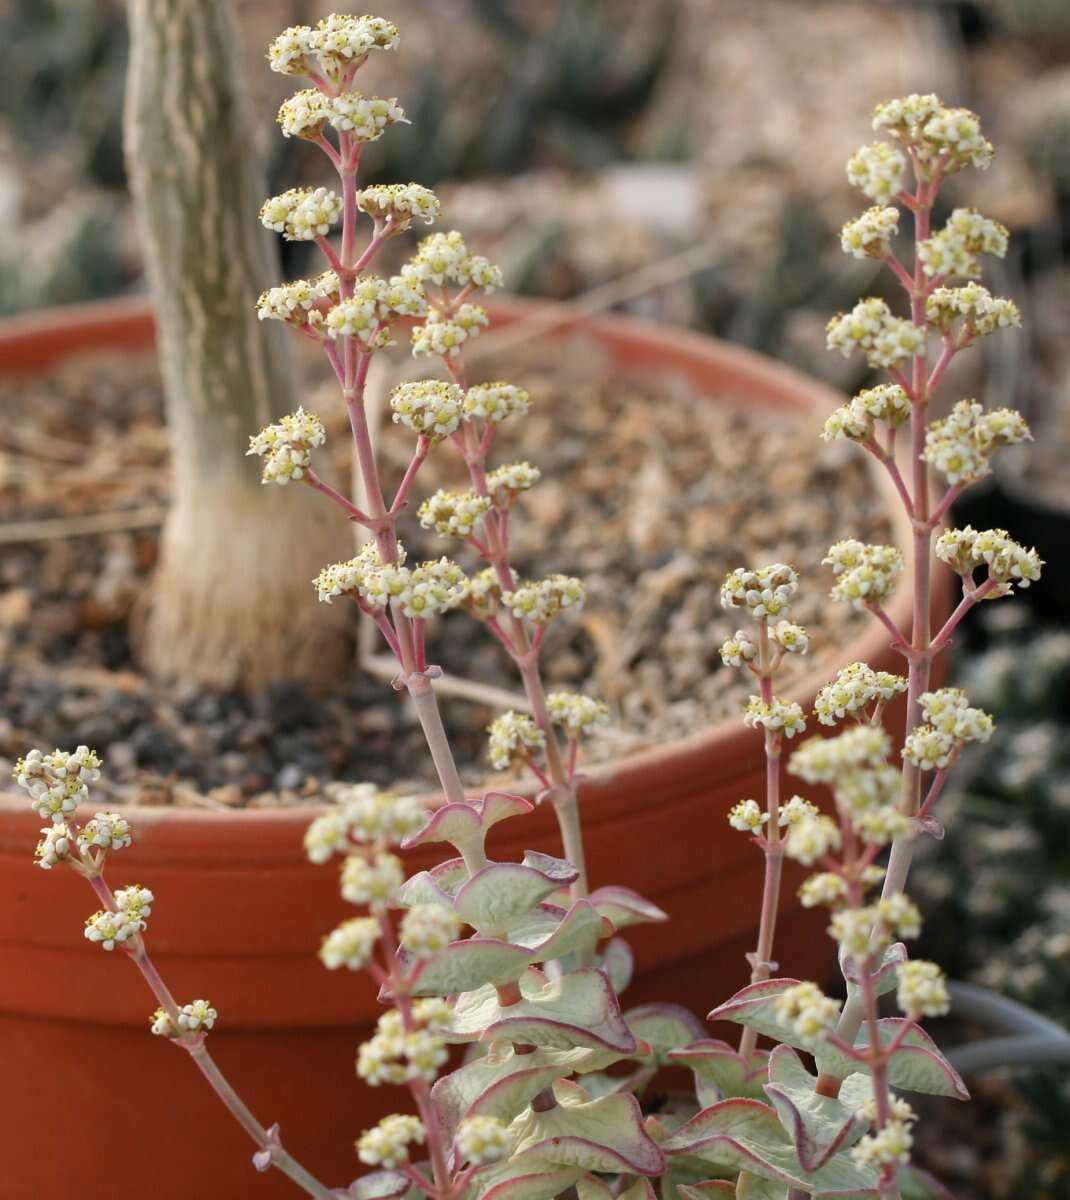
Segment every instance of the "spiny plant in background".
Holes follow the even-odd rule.
[[[802,795],[780,802],[780,755],[807,725],[801,705],[775,692],[785,658],[807,651],[807,632],[788,619],[799,578],[783,563],[732,572],[721,601],[750,622],[722,647],[723,659],[757,677],[745,721],[762,732],[768,764],[766,801],[740,800],[728,817],[765,852],[766,874],[751,984],[709,1015],[744,1026],[739,1048],[705,1037],[700,1021],[670,1003],[621,1011],[631,957],[617,930],[665,916],[626,887],[588,889],[575,774],[581,736],[608,718],[594,698],[544,692],[538,659],[546,624],[583,604],[583,584],[566,576],[524,582],[510,561],[509,526],[516,497],[539,480],[530,463],[488,466],[497,424],[525,414],[530,398],[515,383],[468,384],[463,348],[489,321],[473,297],[500,284],[500,273],[453,232],[428,236],[398,276],[384,280],[366,272],[387,239],[438,214],[438,200],[419,184],[357,187],[362,147],[405,118],[399,103],[355,92],[354,76],[372,51],[396,49],[399,31],[383,18],[332,16],[318,26],[287,29],[270,47],[271,66],[313,82],[281,106],[283,132],[318,144],[340,176],[340,189],[293,189],[264,203],[260,219],[290,239],[317,243],[330,266],[321,276],[268,289],[258,303],[261,318],[281,320],[323,348],[346,400],[364,496],[351,501],[318,476],[311,459],[325,439],[321,421],[301,408],[251,438],[267,484],[300,484],[322,494],[369,538],[357,556],[325,567],[314,583],[322,600],[349,599],[374,622],[399,665],[394,687],[410,696],[446,796],[438,809],[361,784],[309,826],[305,846],[313,863],[342,857],[341,895],[365,911],[326,935],[320,953],[326,968],[369,971],[386,1007],[373,1037],[358,1049],[357,1072],[369,1085],[407,1085],[417,1113],[392,1115],[356,1139],[357,1157],[374,1170],[335,1192],[312,1177],[246,1109],[205,1048],[218,1014],[204,998],[179,1007],[152,965],[143,935],[156,897],[136,884],[112,893],[102,874],[108,857],[130,843],[131,831],[119,813],[76,819],[101,766],[92,751],[29,753],[15,771],[46,824],[37,859],[47,869],[66,862],[89,879],[103,906],[85,925],[88,939],[129,954],[160,1001],[150,1027],[185,1049],[256,1144],[255,1165],[280,1169],[311,1197],[543,1200],[572,1191],[583,1200],[653,1200],[656,1179],[666,1200],[939,1195],[910,1161],[912,1110],[897,1089],[966,1098],[963,1084],[920,1025],[948,1010],[948,988],[937,964],[908,958],[902,941],[919,935],[921,915],[903,890],[917,837],[939,831],[934,806],[964,744],[988,739],[993,723],[956,689],[929,690],[930,667],[969,608],[1036,580],[1041,563],[1000,531],[938,530],[954,496],[985,471],[997,446],[1029,436],[1018,415],[961,401],[946,420],[928,423],[929,399],[952,358],[978,338],[1019,320],[1014,306],[971,282],[980,252],[1002,252],[1007,233],[970,210],[957,210],[941,232],[929,231],[930,210],[945,177],[992,156],[974,115],[920,95],[880,106],[874,123],[895,140],[862,149],[848,173],[878,205],[844,229],[844,249],[886,261],[909,293],[909,319],[870,299],[829,323],[831,348],[863,351],[892,381],[862,393],[829,418],[826,437],[856,440],[886,467],[914,523],[915,623],[910,635],[894,627],[883,606],[905,564],[898,549],[844,540],[830,548],[834,600],[867,609],[888,628],[908,667],[905,678],[853,663],[819,693],[814,712],[820,724],[852,723],[835,736],[802,742],[789,764],[803,782],[832,790],[833,816]],[[532,809],[527,798],[494,790],[470,799],[461,784],[437,707],[427,636],[429,619],[465,606],[516,661],[531,713],[504,713],[489,729],[493,764],[524,764],[559,817],[565,859],[529,850],[520,864],[487,858],[487,831]],[[821,868],[802,885],[803,904],[828,906],[848,993],[843,1007],[810,982],[771,977],[783,857]],[[388,502],[368,426],[363,390],[371,361],[407,319],[414,353],[440,365],[446,378],[404,383],[390,394],[394,422],[416,438],[411,460]],[[489,565],[470,577],[448,558],[408,566],[396,527],[428,454],[450,448],[461,454],[472,485],[466,493],[436,492],[418,508],[422,524],[468,542]],[[963,600],[939,632],[931,632],[930,556],[935,551],[962,578]],[[408,879],[396,849],[444,842],[456,853]],[[906,737],[899,766],[882,723],[888,701],[906,694]],[[663,1065],[690,1068],[695,1094],[660,1098],[651,1085]],[[891,250],[899,216],[894,199],[915,214],[914,262],[908,269]],[[952,484],[939,504],[928,499],[930,463]],[[903,479],[894,445],[900,427],[909,433],[909,470]],[[877,997],[894,989],[902,1017],[880,1018]],[[464,1065],[447,1071],[449,1045],[469,1047]],[[369,241],[356,243],[361,214],[372,221]],[[934,334],[942,348],[934,364],[927,353]]]

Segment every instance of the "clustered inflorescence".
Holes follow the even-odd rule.
[[[790,616],[801,582],[785,562],[732,571],[719,596],[742,626],[720,646],[723,663],[754,678],[743,720],[761,733],[767,765],[765,800],[740,799],[727,818],[763,851],[766,877],[750,985],[709,1015],[744,1025],[738,1053],[672,1004],[620,1009],[632,962],[618,930],[666,915],[625,886],[588,890],[576,800],[578,744],[609,723],[609,707],[591,696],[544,690],[538,654],[548,624],[583,607],[584,583],[564,573],[528,581],[517,574],[508,551],[511,510],[541,476],[531,462],[487,463],[497,425],[529,412],[529,393],[508,381],[468,383],[463,350],[491,319],[475,298],[502,286],[502,274],[455,231],[426,235],[395,277],[367,271],[383,242],[438,219],[440,201],[420,183],[356,187],[363,146],[407,118],[397,102],[354,91],[355,74],[373,52],[398,48],[398,28],[381,17],[336,15],[282,32],[267,52],[272,70],[311,81],[279,108],[281,133],[317,144],[339,173],[339,188],[295,187],[264,203],[260,222],[290,240],[315,242],[329,263],[322,275],[269,288],[258,300],[258,317],[282,321],[321,347],[337,377],[349,415],[365,494],[360,508],[317,475],[311,460],[327,436],[321,419],[301,408],[249,439],[266,483],[303,483],[321,492],[368,534],[353,558],[325,566],[314,583],[321,600],[350,599],[382,633],[425,734],[446,800],[437,807],[365,784],[348,785],[308,827],[303,845],[311,863],[336,865],[342,899],[359,910],[324,937],[318,955],[327,970],[367,972],[379,987],[384,1012],[356,1055],[355,1072],[367,1086],[406,1086],[417,1113],[389,1115],[355,1139],[356,1158],[373,1172],[344,1193],[387,1200],[502,1200],[561,1195],[641,1200],[672,1167],[702,1192],[728,1188],[737,1195],[924,1195],[909,1164],[916,1113],[893,1087],[965,1097],[964,1085],[918,1024],[949,1011],[949,989],[937,964],[910,959],[903,943],[919,936],[922,916],[904,891],[912,841],[940,829],[933,812],[948,771],[966,747],[991,737],[993,721],[958,689],[929,687],[930,666],[972,604],[1030,586],[1042,562],[1001,530],[939,529],[955,494],[986,473],[995,450],[1030,437],[1021,415],[961,399],[945,418],[929,421],[928,402],[952,357],[982,337],[1020,324],[1017,307],[975,283],[983,256],[1006,253],[1008,231],[970,208],[955,208],[941,230],[929,229],[933,203],[945,178],[993,157],[975,114],[917,94],[879,106],[872,124],[887,139],[862,148],[848,161],[848,177],[874,204],[842,229],[844,252],[886,263],[908,292],[909,316],[872,297],[828,323],[828,346],[888,373],[828,417],[823,437],[855,441],[883,464],[904,503],[926,564],[930,550],[962,580],[962,602],[935,637],[924,620],[902,633],[887,610],[907,564],[900,548],[841,539],[828,550],[833,600],[873,613],[889,630],[907,675],[850,662],[816,694],[812,714],[829,735],[802,739],[809,718],[790,679],[811,638]],[[260,1129],[206,1055],[205,1042],[219,1015],[204,998],[177,1006],[149,962],[145,935],[157,896],[140,883],[110,891],[104,865],[133,840],[121,813],[78,817],[103,764],[86,746],[72,753],[30,751],[14,771],[43,825],[35,858],[44,870],[67,864],[88,879],[103,906],[85,921],[86,939],[134,960],[161,1001],[149,1029],[185,1047],[247,1129]],[[491,790],[473,800],[461,783],[438,710],[426,653],[427,622],[460,608],[481,621],[516,663],[526,700],[488,725],[490,764],[497,770],[529,769],[559,819],[565,858],[527,850],[519,863],[488,856],[487,832],[534,807],[522,796]],[[811,982],[775,977],[774,937],[784,859],[810,869],[798,895],[804,908],[825,908],[848,990],[841,1004]],[[405,381],[390,393],[391,421],[416,439],[411,464],[388,504],[363,406],[370,358],[393,342],[406,321],[413,355],[431,360],[446,378]],[[484,565],[469,572],[447,557],[409,564],[395,527],[424,459],[442,445],[454,447],[469,473],[470,487],[428,495],[415,509],[421,526],[470,548]],[[695,1073],[696,1103],[644,1113],[659,1068],[685,1066]],[[273,1132],[258,1136],[258,1160],[285,1171],[312,1196],[335,1196],[294,1162]],[[407,878],[402,851],[447,842],[454,856]],[[787,766],[813,793],[780,799],[781,755],[792,746]],[[914,264],[896,256],[904,207],[914,216]],[[901,749],[884,727],[890,704],[906,705],[907,726]],[[930,506],[926,472],[932,467],[950,484],[946,498]],[[893,990],[901,1018],[880,1019],[876,999]],[[355,248],[357,217],[372,222],[367,246]],[[469,1048],[463,1063],[449,1070],[451,1045]],[[770,1053],[756,1050],[759,1033],[778,1043]]]

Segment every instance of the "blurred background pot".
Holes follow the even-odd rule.
[[[373,991],[364,977],[325,971],[314,955],[321,936],[346,915],[334,869],[307,863],[300,840],[314,811],[307,808],[221,812],[183,808],[127,809],[136,838],[114,867],[113,883],[140,882],[159,897],[149,933],[153,957],[180,1002],[206,996],[221,1012],[212,1051],[262,1123],[280,1122],[285,1143],[304,1164],[335,1187],[357,1174],[352,1139],[371,1122],[405,1102],[394,1089],[369,1089],[354,1077],[354,1051],[378,1013]],[[85,942],[79,928],[94,905],[85,884],[70,871],[41,872],[32,863],[40,823],[20,795],[0,798],[0,910],[5,911],[0,1017],[8,1080],[2,1115],[5,1200],[50,1200],[71,1195],[72,1179],[56,1151],[60,1123],[121,1128],[120,1149],[109,1159],[89,1149],[73,1171],[80,1200],[109,1200],[150,1188],[157,1200],[180,1200],[199,1190],[215,1195],[291,1196],[293,1185],[277,1174],[253,1180],[246,1137],[216,1106],[190,1062],[147,1030],[154,1003],[133,967]],[[630,933],[637,969],[625,1005],[667,998],[704,1012],[747,980],[744,953],[753,948],[763,861],[747,838],[729,832],[724,813],[740,797],[763,794],[762,738],[734,718],[675,743],[593,768],[580,793],[592,884],[626,883],[667,911],[671,921]],[[698,399],[734,394],[753,407],[818,415],[841,402],[836,392],[772,361],[707,337],[618,317],[585,317],[578,310],[503,297],[488,305],[497,326],[533,319],[552,337],[582,327],[622,370],[654,370],[685,377]],[[153,316],[144,302],[124,301],[15,319],[0,327],[0,359],[6,372],[38,372],[68,354],[92,348],[147,348],[153,340]],[[788,872],[777,944],[784,973],[825,979],[833,965],[832,942],[823,936],[824,914],[802,911],[795,896],[798,876]],[[885,670],[901,666],[875,622],[838,657],[819,660],[790,693],[805,705],[840,665],[860,659]],[[550,810],[496,828],[492,853],[514,859],[528,846],[556,852],[559,844]],[[890,490],[876,473],[898,545],[907,545],[910,531]],[[912,588],[905,579],[890,610],[905,627]],[[429,867],[434,857],[412,854],[411,870]]]

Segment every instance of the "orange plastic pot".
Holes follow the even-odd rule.
[[[131,964],[83,940],[82,921],[96,906],[87,886],[70,871],[42,872],[31,864],[40,823],[19,795],[0,799],[0,910],[3,914],[0,1022],[4,1064],[0,1137],[4,1200],[109,1200],[150,1193],[157,1200],[187,1200],[190,1195],[284,1198],[298,1193],[281,1174],[253,1175],[250,1143],[211,1096],[186,1055],[147,1032],[154,1001]],[[324,971],[314,955],[322,935],[348,914],[338,895],[336,870],[305,862],[300,845],[310,810],[228,812],[134,808],[135,843],[114,863],[112,883],[140,882],[157,895],[149,937],[154,960],[180,1001],[207,996],[222,1014],[210,1044],[220,1064],[264,1125],[279,1121],[286,1146],[319,1177],[338,1187],[359,1174],[351,1140],[372,1121],[406,1102],[394,1089],[368,1089],[354,1077],[354,1052],[379,1010],[364,977]],[[627,883],[669,912],[669,924],[635,929],[636,978],[625,1001],[676,1000],[703,1014],[747,980],[744,952],[753,948],[762,874],[761,856],[725,823],[726,809],[740,797],[763,794],[764,762],[760,737],[734,718],[675,743],[593,770],[580,795],[592,883]],[[840,396],[820,384],[755,354],[694,334],[615,317],[584,318],[561,308],[550,338],[582,326],[621,370],[683,376],[699,401],[734,397],[752,408],[800,412],[817,431]],[[154,338],[151,312],[144,303],[123,301],[22,318],[0,324],[0,369],[8,373],[41,371],[63,356],[93,348],[146,348]],[[797,877],[788,873],[777,951],[785,973],[825,978],[833,962],[821,915],[803,912],[794,897]],[[792,692],[804,705],[837,668],[857,658],[889,670],[900,666],[876,622],[838,657],[820,661]],[[526,847],[561,852],[551,812],[540,810],[497,827],[491,846],[500,858],[518,857]],[[546,307],[503,297],[492,305],[499,326],[519,321]],[[890,489],[876,473],[900,546],[911,534]],[[905,580],[892,604],[892,618],[905,623],[912,589]],[[430,866],[436,855],[412,854],[412,869]]]

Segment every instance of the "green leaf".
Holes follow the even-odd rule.
[[[514,1005],[500,1006],[494,986],[488,985],[459,995],[452,1013],[447,1039],[455,1042],[504,1040],[559,1049],[581,1046],[614,1050],[626,1055],[633,1054],[637,1048],[635,1039],[623,1019],[609,981],[596,969],[579,970],[549,981],[540,971],[530,968],[519,980],[522,999]]]
[[[641,1110],[634,1096],[625,1094],[613,1095],[587,1101],[577,1099],[577,1091],[558,1082],[554,1089],[558,1104],[552,1109],[538,1112],[530,1108],[513,1122],[510,1131],[515,1137],[514,1160],[527,1156],[558,1165],[580,1167],[587,1171],[656,1175],[664,1169],[664,1157],[644,1128]]]
[[[407,1176],[400,1172],[391,1170],[377,1170],[363,1176],[350,1185],[347,1194],[350,1200],[401,1200],[415,1193],[414,1186]]]
[[[420,872],[406,880],[395,894],[394,901],[399,907],[410,908],[420,904],[438,904],[445,907],[453,908],[453,897],[468,878],[468,873],[463,858],[454,858],[439,864],[430,870]]]
[[[707,1200],[711,1197],[735,1197],[737,1193],[736,1186],[728,1180],[710,1180],[697,1184],[689,1185],[683,1184],[677,1185],[677,1193],[685,1200]]]
[[[664,1003],[651,1003],[631,1009],[623,1015],[634,1035],[649,1043],[653,1056],[659,1065],[665,1064],[671,1051],[683,1048],[703,1036],[705,1031],[701,1022],[688,1010],[679,1005]]]
[[[432,812],[426,824],[402,843],[404,849],[442,841],[450,842],[463,854],[466,850],[483,844],[487,830],[505,818],[532,811],[533,805],[522,797],[505,793],[489,792],[478,800],[446,803]]]
[[[785,1200],[788,1192],[787,1186],[761,1177],[748,1172],[741,1172],[738,1178],[735,1192],[736,1200]]]
[[[409,989],[414,996],[445,996],[472,990],[485,984],[502,985],[517,980],[533,960],[526,949],[497,940],[473,938],[453,943],[427,959],[417,961],[413,967]],[[411,961],[406,955],[401,960],[407,964]]]
[[[704,1110],[673,1134],[662,1146],[666,1154],[682,1153],[700,1157],[713,1164],[745,1170],[789,1187],[799,1188],[814,1196],[845,1197],[873,1196],[876,1192],[877,1176],[875,1171],[857,1166],[844,1154],[835,1155],[817,1172],[807,1172],[801,1165],[790,1140],[770,1107],[754,1100],[731,1098]]]
[[[707,1020],[727,1020],[746,1026],[775,1041],[804,1049],[808,1048],[795,1031],[793,1023],[783,1022],[776,1014],[776,1000],[784,992],[798,984],[799,980],[784,978],[759,982],[749,985],[738,992],[732,998],[709,1013]]]
[[[584,1174],[581,1168],[555,1168],[551,1165],[534,1162],[519,1162],[512,1159],[483,1166],[474,1172],[465,1191],[466,1200],[552,1200],[576,1182]]]
[[[629,888],[620,886],[605,886],[597,889],[590,895],[590,900],[602,915],[611,921],[618,930],[637,924],[668,921],[668,916],[664,911]]]
[[[543,1051],[518,1056],[511,1046],[497,1045],[485,1056],[441,1077],[432,1088],[432,1099],[451,1140],[461,1120],[469,1116],[480,1115],[493,1116],[508,1124],[525,1109],[533,1098],[572,1068],[567,1061],[547,1062]]]
[[[532,962],[546,962],[562,958],[581,949],[592,949],[600,939],[612,933],[612,929],[589,901],[581,899],[577,901],[565,915],[551,935],[543,941],[530,947]]]
[[[654,1188],[649,1179],[641,1177],[619,1194],[619,1200],[657,1200],[657,1195]]]
[[[634,956],[628,943],[623,938],[615,937],[608,941],[596,962],[607,974],[617,995],[623,993],[631,981],[634,971]]]
[[[882,996],[895,989],[898,983],[898,967],[900,963],[907,961],[908,955],[904,943],[895,943],[884,951],[881,963],[871,974],[876,986],[876,996]],[[843,953],[842,948],[839,956],[842,975],[849,984],[857,986],[861,983],[861,978],[851,957]]]
[[[897,1179],[900,1189],[901,1200],[953,1200],[952,1194],[936,1179],[928,1173],[912,1165],[898,1167]]]
[[[694,1073],[700,1102],[710,1104],[724,1098],[741,1097],[761,1099],[764,1095],[763,1086],[767,1077],[767,1053],[758,1051],[748,1064],[729,1043],[716,1039],[700,1039],[681,1049],[672,1051],[667,1056],[667,1061],[689,1067]]]
[[[489,936],[501,936],[517,918],[529,912],[532,908],[557,889],[558,881],[529,867],[513,863],[493,863],[479,871],[460,888],[455,897],[454,908],[463,921],[482,934]]]
[[[887,1048],[905,1025],[911,1026],[889,1064],[889,1083],[904,1090],[944,1096],[961,1100],[969,1100],[969,1093],[962,1079],[924,1031],[904,1018],[882,1018],[878,1023],[880,1044]],[[827,1043],[814,1052],[819,1071],[841,1078],[865,1067],[834,1046]],[[855,1045],[860,1051],[869,1048],[868,1030],[863,1029]]]
[[[605,1182],[593,1175],[588,1174],[581,1178],[576,1185],[577,1200],[613,1200],[613,1192]]]
[[[815,1090],[817,1078],[809,1072],[793,1049],[780,1044],[771,1052],[768,1065],[769,1079],[764,1090],[795,1147],[801,1166],[808,1172],[816,1171],[841,1149],[854,1144],[866,1131],[869,1124],[839,1100],[817,1094]]]

